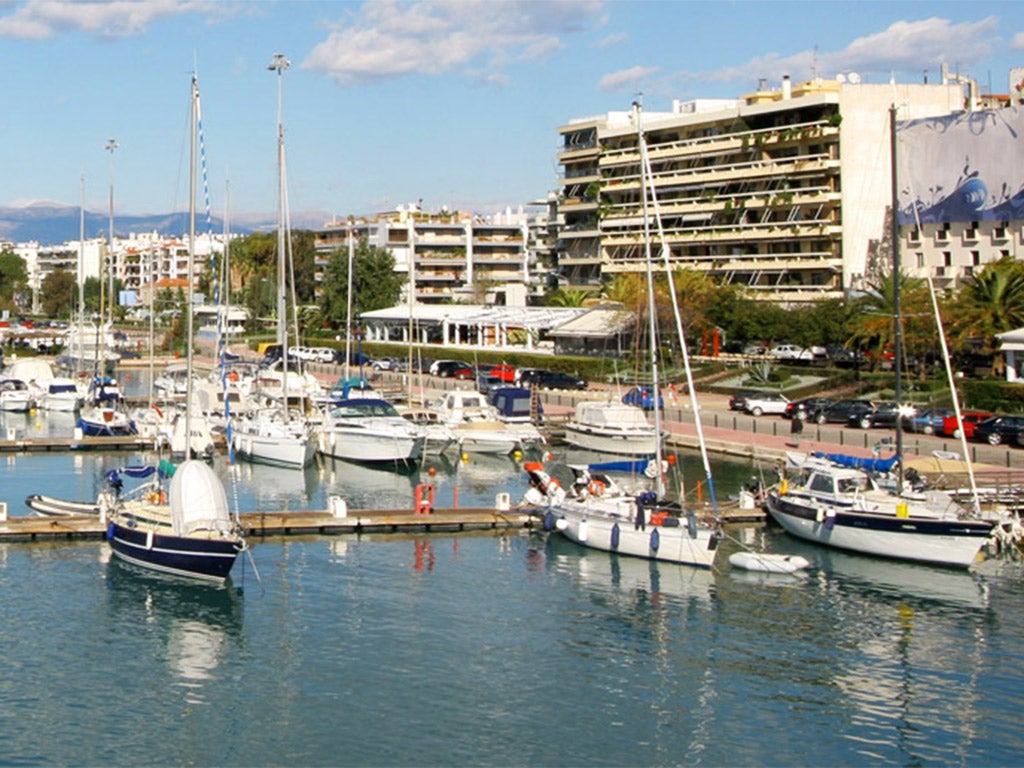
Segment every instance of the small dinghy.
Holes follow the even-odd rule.
[[[799,555],[792,555],[744,551],[734,553],[728,558],[731,566],[747,570],[771,573],[790,574],[807,568],[810,564],[808,560]]]
[[[94,502],[82,502],[66,500],[43,495],[35,494],[26,498],[26,505],[41,516],[58,517],[78,516],[82,515],[99,516],[99,506]]]

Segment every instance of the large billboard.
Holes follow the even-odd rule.
[[[991,220],[1010,220],[1024,218],[1024,108],[1010,107],[997,110],[982,110],[897,123],[897,152],[899,220],[901,224]]]

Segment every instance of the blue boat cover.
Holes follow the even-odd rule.
[[[838,465],[873,472],[885,473],[891,471],[900,458],[896,455],[885,459],[852,456],[852,455],[817,452],[811,454],[816,457],[824,458]]]

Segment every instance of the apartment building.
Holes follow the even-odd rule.
[[[332,223],[316,232],[317,280],[322,282],[331,253],[348,247],[350,236],[357,243],[363,238],[372,246],[388,250],[394,257],[397,271],[407,276],[415,287],[415,302],[433,304],[449,302],[519,306],[526,303],[528,295],[542,291],[542,276],[535,273],[537,255],[531,244],[530,215],[521,210],[488,217],[444,210],[433,213],[424,212],[416,205],[398,207],[395,211]]]
[[[675,102],[669,112],[640,112],[655,195],[648,195],[653,233],[655,205],[672,264],[706,271],[729,283],[739,283],[766,300],[790,303],[840,296],[859,287],[883,259],[891,259],[892,162],[889,112],[895,103],[899,121],[961,112],[969,105],[965,84],[946,78],[941,84],[867,84],[850,77],[793,84],[786,78],[776,90],[765,87],[736,99]],[[559,278],[564,285],[593,289],[610,275],[643,269],[645,238],[637,119],[632,110],[573,120],[558,129],[562,139],[559,213],[562,219],[557,252]],[[982,264],[1019,248],[1020,227],[1004,223],[933,232],[902,228],[904,266],[916,274],[940,274],[950,284],[967,273],[958,267]],[[927,238],[941,244],[924,248]]]

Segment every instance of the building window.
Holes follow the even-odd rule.
[[[923,269],[926,265],[925,257],[924,253],[920,252],[916,252],[916,265],[918,269]]]
[[[970,250],[971,264],[974,266],[980,266],[981,260],[980,251],[976,250]]]

